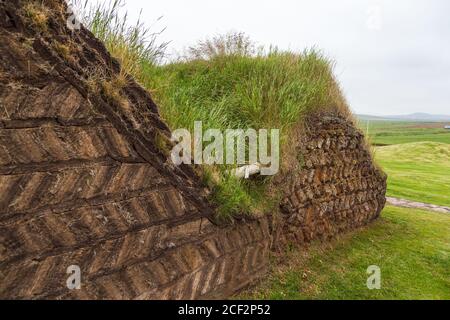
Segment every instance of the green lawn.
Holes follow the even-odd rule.
[[[434,123],[414,122],[392,121],[372,121],[368,122],[360,119],[359,124],[364,133],[368,135],[372,144],[377,145],[388,145],[427,141],[445,143],[450,144],[450,130],[443,128],[449,123]]]
[[[375,148],[375,156],[377,161],[388,175],[388,196],[396,197],[439,205],[450,206],[450,144],[446,144],[433,142],[419,142],[414,143],[395,145]]]
[[[241,294],[238,298],[247,299],[450,299],[450,215],[388,206],[383,213],[382,218],[369,227],[345,236],[331,244],[316,244],[301,252],[294,250],[288,254],[288,261],[283,267],[275,266],[269,277],[253,289]],[[381,290],[369,290],[366,285],[367,277],[366,271],[369,265],[378,265],[381,270]]]

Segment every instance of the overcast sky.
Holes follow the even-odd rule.
[[[154,30],[167,27],[160,40],[171,41],[169,52],[178,52],[200,39],[232,30],[245,32],[260,45],[275,45],[282,49],[300,50],[314,46],[336,61],[335,71],[352,109],[358,113],[381,115],[406,114],[416,112],[423,112],[450,115],[450,0],[314,0],[309,1],[289,0],[161,0],[157,1],[125,0],[127,13],[135,20],[141,8],[143,20],[150,26],[154,25]],[[154,23],[160,15],[164,17],[158,23]]]

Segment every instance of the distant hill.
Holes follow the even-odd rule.
[[[415,113],[407,115],[400,115],[380,116],[364,115],[366,114],[357,115],[358,119],[368,121],[366,120],[375,121],[403,121],[426,122],[450,122],[450,115],[436,115],[424,113]]]
[[[375,121],[380,121],[393,120],[387,117],[379,116],[375,116],[362,114],[358,114],[356,115],[359,120],[363,120],[368,121],[366,120]]]

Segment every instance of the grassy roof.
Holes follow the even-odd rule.
[[[274,50],[268,53],[262,53],[254,55],[235,53],[217,54],[206,57],[190,57],[181,61],[161,66],[150,64],[143,64],[144,75],[143,84],[150,89],[162,115],[172,129],[183,128],[193,129],[194,121],[202,121],[204,130],[211,128],[223,129],[244,129],[251,128],[280,129],[281,137],[281,158],[289,152],[289,147],[297,137],[293,136],[294,129],[300,125],[308,113],[323,108],[332,107],[346,110],[345,102],[340,94],[332,73],[332,63],[317,51],[311,50],[299,54]],[[266,198],[267,192],[265,186],[269,181],[262,182],[258,187],[255,182],[239,181],[226,175],[227,166],[223,165],[215,168],[203,168],[202,172],[214,190],[213,200],[218,204],[220,213],[224,216],[246,212],[262,212],[276,209],[276,194]],[[215,180],[211,177],[215,172]]]
[[[213,57],[207,60],[190,60],[172,63],[164,66],[145,65],[145,86],[151,89],[154,98],[159,104],[161,113],[172,128],[192,128],[194,120],[202,120],[207,128],[278,128],[287,134],[290,128],[296,124],[309,112],[320,107],[335,105],[335,84],[331,71],[330,62],[314,50],[299,54],[287,52],[273,51],[267,54],[255,56],[226,55]]]
[[[186,128],[193,130],[194,121],[203,121],[203,130],[212,129],[280,129],[281,139],[281,158],[285,157],[286,151],[296,137],[291,135],[310,112],[324,108],[337,108],[346,114],[348,109],[332,74],[332,63],[316,50],[308,50],[301,53],[287,52],[274,49],[267,50],[259,49],[242,33],[231,33],[200,42],[189,49],[186,56],[174,62],[164,64],[156,63],[161,53],[161,46],[156,45],[155,34],[149,32],[139,22],[133,27],[126,27],[126,16],[120,17],[116,11],[122,1],[116,0],[110,6],[104,5],[90,10],[85,22],[98,37],[103,40],[111,53],[119,59],[125,72],[131,74],[145,87],[150,91],[159,108],[161,115],[171,129]],[[212,190],[212,199],[218,206],[219,214],[224,217],[236,214],[272,211],[276,206],[276,194],[268,196],[267,187],[270,182],[270,178],[261,179],[257,182],[241,181],[227,174],[229,167],[222,165],[212,167],[204,166],[199,170]]]

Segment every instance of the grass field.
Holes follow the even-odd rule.
[[[275,267],[271,275],[254,289],[243,293],[237,298],[248,299],[450,299],[450,215],[388,206],[384,211],[382,218],[369,227],[343,237],[330,244],[316,244],[302,252],[290,252],[287,265]],[[369,265],[378,265],[381,270],[381,290],[369,290],[366,285],[367,277],[366,271]]]
[[[368,132],[369,139],[373,145],[388,145],[427,141],[445,143],[450,144],[450,130],[443,128],[449,123],[437,123],[415,122],[389,121],[371,121],[368,123],[364,120],[360,120],[359,123],[362,130],[366,133]]]
[[[450,206],[450,144],[431,142],[418,142],[414,143],[402,144],[375,148],[375,156],[377,161],[388,175],[388,195],[390,196],[439,205]]]

